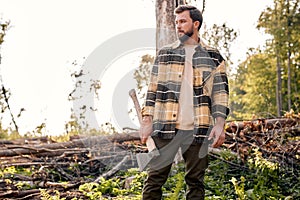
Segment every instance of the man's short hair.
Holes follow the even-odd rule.
[[[195,7],[190,5],[181,5],[179,6],[174,10],[174,14],[179,14],[183,12],[188,10],[190,14],[190,16],[194,23],[194,21],[199,21],[200,25],[199,23],[198,31],[202,25],[203,19],[203,17],[201,11]]]

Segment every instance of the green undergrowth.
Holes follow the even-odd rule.
[[[214,199],[227,200],[234,199],[245,200],[274,200],[279,200],[300,199],[300,188],[299,167],[290,168],[286,166],[282,167],[279,163],[273,162],[263,157],[261,152],[256,148],[251,153],[247,161],[243,162],[229,151],[225,150],[218,156],[210,156],[210,163],[205,176],[206,200]],[[91,182],[83,183],[75,190],[85,198],[73,196],[72,200],[87,199],[92,199],[108,200],[112,199],[121,200],[121,199],[136,200],[141,199],[143,184],[147,176],[146,172],[140,172],[135,168],[124,171],[120,171],[113,177],[108,179],[102,178],[96,183]],[[184,181],[184,164],[181,163],[172,167],[169,178],[162,189],[163,193],[163,200],[185,199],[186,185]],[[37,169],[16,167],[8,167],[4,168],[0,168],[0,180],[16,187],[20,190],[25,190],[38,188],[37,186],[28,184],[27,182],[14,182],[12,177],[16,175],[33,176]],[[67,199],[63,193],[57,190],[49,190],[40,188],[40,195],[43,200],[62,200]]]
[[[300,196],[300,186],[299,169],[294,168],[282,167],[276,162],[272,162],[263,157],[261,153],[258,149],[254,149],[246,163],[243,163],[228,151],[224,151],[219,159],[213,158],[210,162],[208,170],[205,177],[206,191],[206,199],[219,199],[226,200],[230,199],[249,200],[257,200],[272,199],[277,200],[298,199]]]
[[[300,184],[299,171],[293,171],[296,169],[281,168],[278,163],[272,162],[264,158],[257,148],[251,154],[250,158],[244,163],[229,151],[224,150],[219,157],[210,157],[210,164],[205,177],[206,196],[205,200],[215,199],[230,200],[228,199],[251,200],[262,200],[266,199],[275,200],[299,199],[300,195]],[[89,195],[90,199],[97,199],[100,195],[102,199],[141,199],[141,194],[144,181],[146,177],[146,172],[139,172],[134,168],[114,178],[107,180],[102,180],[98,183],[93,185],[92,190],[88,190],[84,189],[88,184],[79,188],[85,195]],[[184,165],[181,163],[172,167],[169,178],[162,189],[163,193],[163,200],[170,200],[185,199],[186,185],[184,181]],[[124,188],[125,177],[134,177],[128,188]],[[94,193],[88,193],[88,191],[94,191]]]

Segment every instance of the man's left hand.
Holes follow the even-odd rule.
[[[224,143],[225,139],[225,134],[224,129],[225,119],[221,117],[217,117],[216,119],[216,123],[211,132],[208,139],[209,140],[213,139],[213,142],[212,147],[216,148],[221,146]]]

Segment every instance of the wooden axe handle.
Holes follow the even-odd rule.
[[[142,123],[142,119],[141,108],[139,102],[137,98],[135,89],[131,89],[129,92],[129,96],[132,98],[137,114],[140,124]],[[149,136],[146,142],[146,145],[149,151],[150,152],[155,149],[156,149],[156,147],[155,143],[152,138],[153,137]],[[141,135],[140,136],[141,138]]]
[[[131,97],[134,104],[134,108],[135,107],[138,118],[140,124],[142,123],[142,119],[141,108],[138,100],[137,97],[135,89],[131,89],[129,92],[129,96]]]

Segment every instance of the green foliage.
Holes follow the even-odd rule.
[[[13,140],[18,139],[23,137],[17,132],[18,131],[12,129],[11,127],[6,127],[8,128],[3,127],[1,120],[0,121],[0,141],[1,139],[6,140]],[[1,102],[1,98],[0,96],[0,100]],[[0,107],[1,109],[1,104]]]
[[[99,199],[103,198],[102,197],[102,194],[98,189],[99,184],[97,183],[86,183],[84,184],[79,187],[79,191],[81,192],[87,197],[92,200]]]
[[[258,199],[265,196],[279,198],[284,196],[280,195],[281,191],[281,190],[278,184],[277,180],[279,180],[279,172],[278,170],[279,168],[277,163],[273,163],[262,157],[262,153],[257,149],[255,149],[253,153],[253,158],[249,159],[248,161],[250,169],[254,171],[256,176],[252,177],[253,179],[253,188],[249,189],[247,193],[252,199]]]
[[[27,190],[32,189],[32,184],[31,186],[28,182],[24,181],[21,181],[14,184],[14,187],[15,185],[18,189],[19,190]]]
[[[24,169],[26,168],[19,167],[17,168],[13,166],[9,166],[11,167],[0,168],[0,179],[4,179],[7,184],[12,184],[18,188],[19,190],[24,189],[22,190],[31,189],[32,187],[28,182],[24,181],[13,182],[13,177],[14,179],[15,174],[19,174],[27,176],[30,176],[31,174],[30,170]]]
[[[285,111],[289,111],[292,109],[299,113],[300,97],[299,93],[300,77],[300,72],[299,68],[300,58],[299,50],[300,46],[300,7],[299,0],[274,0],[274,4],[266,8],[261,14],[258,20],[257,28],[262,30],[266,33],[270,35],[270,39],[266,41],[265,48],[256,50],[253,48],[249,49],[248,55],[246,60],[239,64],[237,71],[230,83],[231,119],[249,119],[253,116],[260,117],[267,117],[281,115]],[[291,107],[287,104],[291,100]],[[277,108],[281,109],[279,114]]]
[[[41,200],[64,200],[67,198],[60,198],[60,194],[58,190],[54,190],[55,195],[54,193],[54,195],[50,195],[48,191],[47,193],[47,190],[43,189],[38,189],[40,190]]]
[[[239,186],[237,179],[234,177],[233,176],[231,180],[230,180],[234,186],[235,192],[238,197],[238,199],[243,200],[247,199],[246,198],[245,191],[244,192],[245,183],[245,179],[242,175],[241,177],[241,183]]]
[[[247,58],[247,60],[242,63],[238,66],[237,72],[233,79],[230,82],[230,98],[231,118],[236,119],[252,119],[253,115],[260,117],[268,117],[276,115],[276,93],[274,85],[276,85],[276,81],[275,76],[276,78],[275,61],[270,58],[267,54],[257,52]]]
[[[206,200],[213,199],[217,199],[226,200],[231,199],[250,200],[277,199],[281,200],[286,199],[297,199],[300,195],[300,184],[299,171],[295,169],[284,168],[277,163],[275,163],[263,157],[263,153],[255,149],[250,153],[248,161],[244,163],[234,154],[228,150],[224,150],[217,156],[210,156],[210,163],[205,176],[204,180],[206,191]],[[146,172],[140,172],[135,168],[119,172],[115,177],[108,179],[103,178],[97,183],[86,183],[79,186],[78,190],[88,199],[94,199],[107,200],[111,199],[118,200],[124,199],[131,200],[136,200],[141,199],[142,188],[147,175]],[[184,181],[185,170],[184,169],[184,163],[180,163],[172,167],[169,177],[162,189],[163,193],[163,200],[184,199],[185,197],[186,184]],[[35,177],[31,172],[37,170],[33,168],[28,169],[13,167],[8,167],[0,169],[0,178],[8,184],[14,185],[21,190],[30,189],[31,186],[23,182],[15,182],[13,178],[14,174],[21,174]],[[50,200],[63,200],[64,198],[60,197],[60,191],[40,189],[41,199]],[[47,171],[47,176],[55,176],[55,169]]]
[[[272,172],[278,169],[278,165],[277,163],[273,163],[262,157],[262,153],[261,152],[260,153],[258,148],[254,149],[254,154],[253,152],[254,158],[249,159],[248,161],[250,165],[250,168],[256,168],[262,172],[267,173],[267,174]]]
[[[274,4],[266,8],[261,14],[259,18],[257,28],[261,29],[272,36],[270,40],[266,42],[266,53],[268,53],[270,58],[276,58],[277,64],[277,72],[279,76],[277,87],[281,93],[277,95],[282,98],[281,107],[286,111],[293,109],[299,112],[299,87],[300,79],[299,66],[300,56],[299,52],[300,44],[300,9],[299,0],[273,0]],[[290,108],[289,101],[291,101],[291,106]],[[276,80],[276,76],[272,77]]]
[[[204,179],[206,190],[206,200],[215,199],[225,200],[232,199],[247,200],[280,199],[292,199],[300,196],[300,179],[296,174],[300,172],[291,172],[291,170],[280,167],[278,163],[274,163],[263,157],[263,155],[258,149],[254,149],[250,154],[248,162],[244,163],[234,154],[227,150],[223,150],[219,155],[220,157],[210,156],[211,160]],[[126,199],[130,200],[141,199],[141,193],[146,176],[146,172],[140,172],[136,169],[130,169],[127,171],[118,173],[117,176],[106,180],[103,177],[99,183],[88,183],[81,185],[79,189],[84,195],[90,199]],[[185,197],[186,184],[184,181],[185,170],[184,169],[184,163],[180,163],[172,167],[169,177],[162,189],[163,193],[163,200],[184,199]],[[298,178],[295,180],[295,175]]]
[[[6,175],[8,174],[12,175],[16,173],[17,171],[15,167],[13,166],[9,167],[7,167],[3,169],[0,169],[0,178],[2,178]]]
[[[250,156],[250,158],[247,163],[242,163],[234,156],[229,156],[227,152],[217,159],[213,159],[210,163],[205,179],[206,191],[206,199],[241,199],[251,200],[268,199],[286,199],[300,197],[299,182],[299,178],[293,178],[300,172],[295,172],[291,173],[290,169],[281,168],[278,163],[274,163],[266,159],[258,149],[254,149]]]
[[[237,164],[238,164],[238,160],[233,158],[236,156],[230,155],[230,152],[225,152],[221,155],[220,159],[216,159],[210,158],[210,163],[205,176],[204,178],[204,182],[206,191],[206,199],[220,199],[224,200],[231,199],[235,199],[236,195],[235,196],[235,191],[230,181],[232,177],[236,176],[236,174],[242,175],[244,173],[243,168],[239,168],[233,167],[229,164],[226,162],[231,162]]]
[[[129,192],[130,194],[134,194],[139,195],[141,192],[143,187],[143,183],[146,178],[147,174],[146,172],[139,172],[138,169],[134,168],[130,169],[129,169],[125,175],[125,177],[133,177],[133,178],[129,185]]]
[[[107,199],[106,196],[113,197],[115,198],[113,199],[128,199],[132,200],[141,198],[141,193],[144,180],[145,180],[146,174],[145,172],[140,173],[137,169],[129,169],[128,171],[122,174],[120,174],[124,177],[122,179],[117,177],[112,178],[107,180],[103,178],[102,177],[99,183],[86,183],[80,186],[79,189],[82,193],[90,199],[103,199],[103,200]],[[130,182],[126,184],[127,179],[125,178],[130,178]]]
[[[184,171],[184,167],[183,163],[181,163],[178,165],[173,167],[170,173],[170,175],[167,181],[163,187],[162,190],[165,194],[166,197],[163,199],[168,200],[184,199],[185,195],[185,193],[186,185],[184,181],[184,175],[185,175]]]

